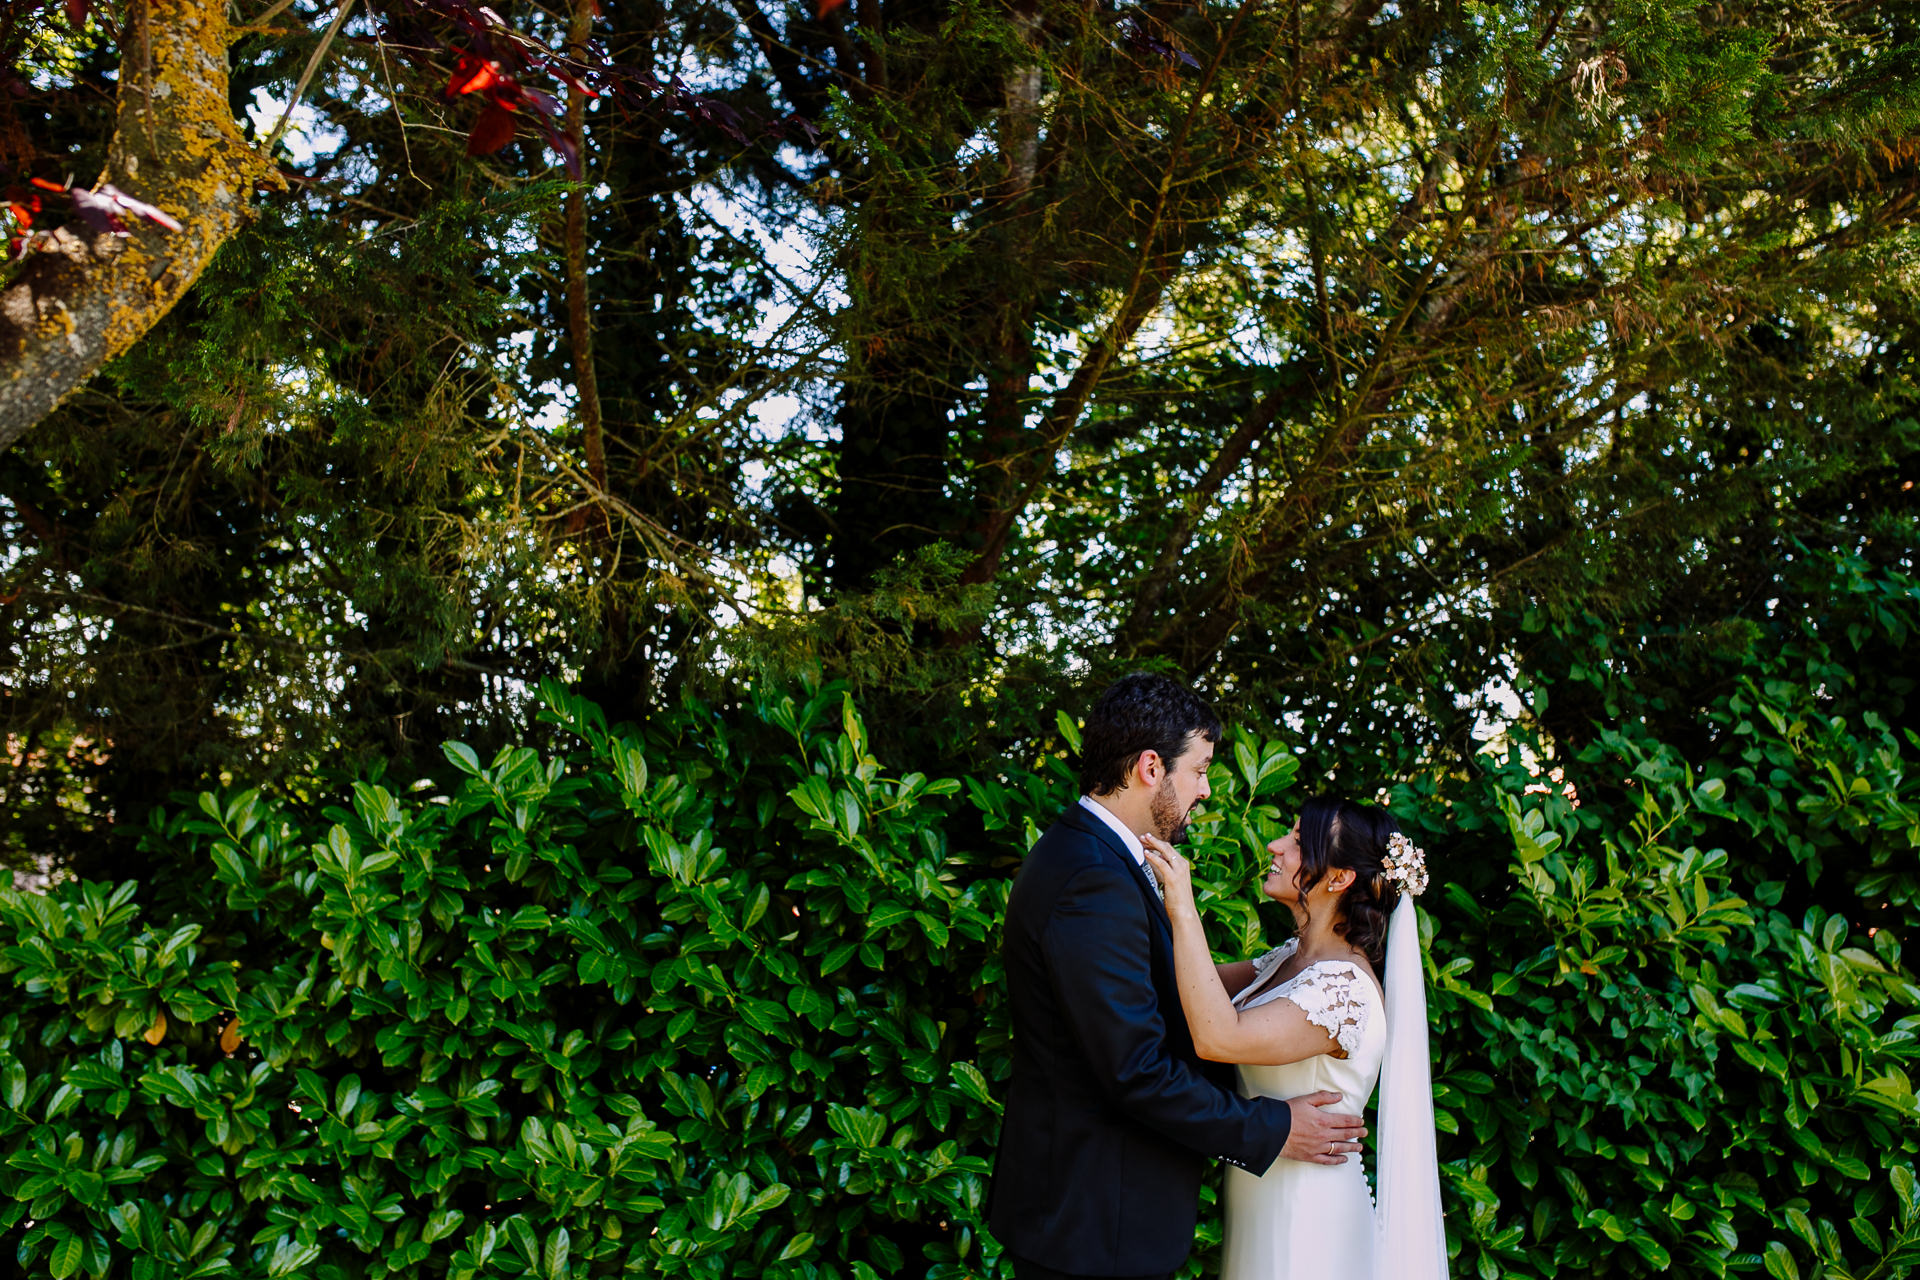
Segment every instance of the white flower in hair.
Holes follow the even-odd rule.
[[[1424,851],[1413,843],[1404,833],[1396,832],[1389,837],[1384,862],[1384,873],[1386,878],[1399,884],[1405,892],[1417,896],[1424,892],[1428,882]]]

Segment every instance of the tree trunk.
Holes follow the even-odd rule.
[[[582,179],[567,195],[564,226],[567,310],[579,416],[582,429],[587,473],[597,488],[605,490],[607,483],[601,407],[593,355],[593,328],[587,263],[588,217],[588,159],[585,120],[586,93],[577,85],[570,89],[566,110],[566,130],[580,160]],[[569,57],[585,59],[594,9],[593,0],[573,0],[568,39]]]
[[[148,332],[186,292],[218,249],[239,227],[255,183],[270,170],[248,145],[235,123],[228,97],[228,25],[224,0],[138,0],[128,7],[115,129],[103,180],[162,209],[183,225],[177,234],[141,224],[126,236],[86,236],[64,229],[55,233],[53,247],[34,252],[0,299],[0,450],[9,447],[103,366]]]

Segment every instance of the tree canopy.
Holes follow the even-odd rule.
[[[522,721],[533,682],[561,676],[623,718],[746,678],[821,668],[854,681],[889,746],[914,759],[981,759],[1046,738],[1055,694],[1144,662],[1181,670],[1252,719],[1316,736],[1410,735],[1469,762],[1486,699],[1512,686],[1571,749],[1603,718],[1642,709],[1578,695],[1579,644],[1711,681],[1713,651],[1750,642],[1807,554],[1911,570],[1916,16],[1906,5],[974,5],[883,0],[781,11],[734,3],[485,10],[419,3],[242,12],[228,36],[230,124],[256,146],[287,117],[268,184],[179,305],[0,458],[0,609],[12,651],[4,688],[12,800],[47,816],[35,849],[101,851],[172,789],[239,774],[292,778],[369,753],[427,767],[442,736],[495,740]],[[11,17],[19,90],[5,104],[14,181],[114,170],[108,147],[148,105],[122,65],[142,28],[103,6]]]

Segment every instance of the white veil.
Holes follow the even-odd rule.
[[[1391,916],[1383,986],[1386,1001],[1387,1041],[1379,1089],[1374,1280],[1446,1280],[1447,1256],[1440,1198],[1428,1038],[1427,1006],[1417,914],[1410,893],[1403,892]]]

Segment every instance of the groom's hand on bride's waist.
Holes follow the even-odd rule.
[[[1345,1163],[1349,1154],[1360,1150],[1366,1131],[1361,1117],[1324,1109],[1340,1101],[1342,1094],[1323,1091],[1287,1100],[1292,1116],[1292,1124],[1288,1139],[1281,1152],[1282,1157],[1310,1163],[1337,1165]]]

